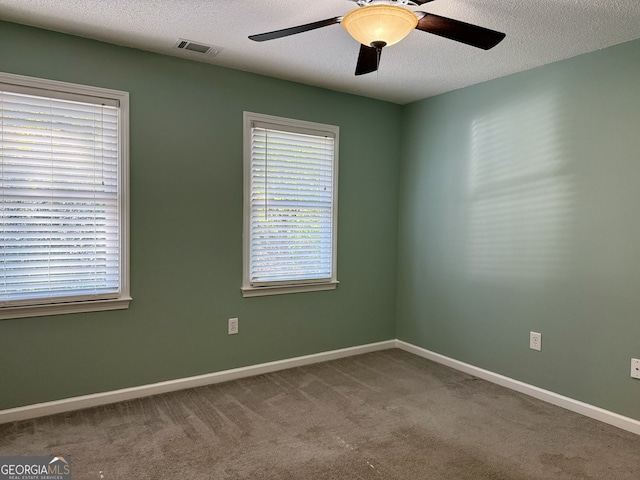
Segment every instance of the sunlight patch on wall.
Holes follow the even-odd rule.
[[[540,93],[496,107],[489,113],[473,120],[469,180],[468,229],[468,266],[471,276],[497,280],[543,279],[558,275],[566,263],[569,225],[572,216],[573,186],[560,146],[561,133],[558,129],[557,102],[554,94]]]

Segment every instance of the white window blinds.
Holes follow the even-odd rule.
[[[253,287],[323,282],[334,280],[334,201],[335,135],[330,132],[312,131],[263,122],[253,121],[251,125],[250,146],[251,164],[250,168],[249,251],[249,284]]]
[[[0,305],[33,305],[77,300],[115,297],[120,292],[121,264],[120,254],[119,165],[118,107],[111,101],[105,106],[98,98],[85,101],[69,100],[71,94],[55,98],[0,90],[0,261],[2,265],[0,276]]]

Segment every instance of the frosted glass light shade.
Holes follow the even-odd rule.
[[[352,37],[363,45],[370,46],[373,41],[384,41],[387,46],[395,44],[404,38],[417,26],[418,18],[414,13],[406,8],[394,5],[383,5],[379,4],[362,7],[351,11],[343,17],[341,24]]]

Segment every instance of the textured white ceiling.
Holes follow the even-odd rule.
[[[347,0],[20,0],[0,0],[0,18],[6,20],[161,53],[191,58],[196,60],[402,104],[624,42],[640,37],[640,0],[438,0],[413,9],[433,13],[504,32],[507,38],[492,50],[485,51],[415,30],[402,42],[383,50],[380,71],[355,78],[354,73],[359,46],[338,24],[289,37],[262,43],[250,41],[247,36],[343,15],[358,6]],[[173,49],[178,37],[222,47],[223,51],[214,57]]]

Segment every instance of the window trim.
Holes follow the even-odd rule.
[[[119,184],[120,246],[120,292],[116,297],[112,294],[94,300],[66,298],[62,297],[52,299],[50,303],[30,304],[0,307],[0,320],[18,318],[121,309],[127,309],[132,299],[130,295],[130,217],[129,142],[129,93],[122,91],[52,80],[0,72],[0,90],[5,85],[10,87],[12,91],[21,91],[43,96],[48,95],[54,98],[77,100],[88,97],[118,104],[120,162],[118,166]]]
[[[334,290],[339,283],[337,275],[338,179],[339,137],[339,127],[331,125],[250,112],[244,111],[243,116],[243,277],[241,290],[243,297],[249,297],[296,293],[330,290]],[[253,286],[250,282],[250,249],[251,201],[250,197],[251,177],[251,130],[253,122],[273,124],[282,128],[300,132],[309,131],[329,133],[334,136],[333,174],[332,225],[332,277],[327,281],[316,281],[310,280],[306,283],[297,279],[288,284],[283,284],[263,286]]]

